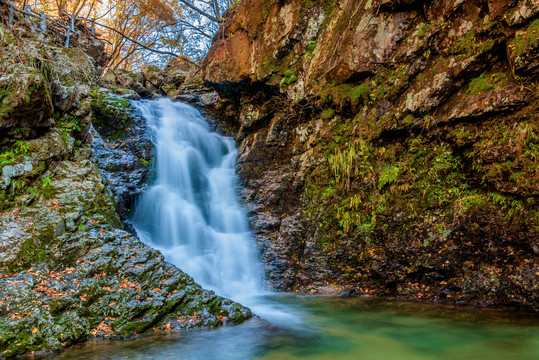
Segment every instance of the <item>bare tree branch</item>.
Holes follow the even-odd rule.
[[[182,20],[178,20],[177,23],[178,24],[186,25],[187,26],[191,29],[206,37],[211,40],[213,37],[202,30],[198,27],[186,21]]]
[[[166,55],[171,55],[176,57],[180,56],[172,52],[164,51],[153,49],[133,39],[121,32],[109,26],[99,23],[96,22],[96,25],[101,26],[115,32],[123,37],[128,40],[145,49],[152,52],[161,54]],[[88,22],[89,20],[84,19]]]
[[[193,10],[199,13],[209,19],[215,22],[219,23],[221,20],[218,18],[209,14],[203,10],[193,5],[187,1],[185,0],[177,0],[179,1]]]

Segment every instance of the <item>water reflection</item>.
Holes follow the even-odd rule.
[[[450,360],[459,359],[492,360],[502,359],[535,360],[539,358],[539,315],[530,313],[496,310],[449,307],[364,298],[360,299],[341,299],[317,297],[272,296],[264,299],[278,310],[280,306],[296,316],[296,320],[288,322],[278,318],[272,322],[257,318],[240,325],[206,330],[197,330],[142,337],[126,341],[95,341],[74,347],[61,354],[48,357],[52,359],[230,359],[304,359],[405,360]]]

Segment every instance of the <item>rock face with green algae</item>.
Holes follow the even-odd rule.
[[[103,135],[112,140],[116,140],[122,137],[128,128],[132,125],[133,119],[133,109],[128,100],[133,98],[134,94],[130,92],[123,94],[118,94],[106,88],[100,88],[94,90],[91,94],[91,106],[94,116],[93,126]]]
[[[148,184],[148,180],[151,174],[154,151],[154,145],[150,139],[145,119],[134,109],[128,106],[126,113],[129,118],[128,127],[124,127],[110,123],[106,126],[98,126],[92,137],[92,147],[95,159],[102,177],[110,190],[116,204],[116,209],[121,218],[126,229],[131,229],[132,225],[126,220],[136,197],[142,193]],[[99,122],[94,120],[94,123],[103,123],[102,118]],[[119,122],[126,122],[121,118]],[[109,131],[114,128],[118,130]]]
[[[63,234],[56,242],[56,247],[45,262],[0,280],[0,292],[2,299],[0,306],[0,344],[3,356],[9,357],[34,351],[59,350],[66,346],[95,337],[127,338],[150,330],[155,331],[174,328],[188,328],[198,326],[217,326],[227,322],[240,322],[250,317],[251,313],[245,308],[231,301],[218,297],[212,292],[201,289],[191,278],[172,265],[165,262],[162,255],[126,232],[109,226],[89,223],[85,230],[72,235]]]
[[[127,338],[144,332],[217,325],[240,322],[252,316],[249,309],[201,288],[192,278],[165,261],[161,253],[152,249],[122,228],[115,203],[100,174],[91,148],[92,138],[90,123],[98,114],[92,116],[90,90],[94,85],[95,69],[90,58],[76,49],[60,49],[44,41],[36,41],[29,30],[14,29],[24,34],[19,40],[17,54],[24,56],[24,45],[44,57],[55,55],[58,61],[47,68],[48,76],[40,78],[51,96],[36,96],[32,101],[47,101],[53,110],[43,113],[38,125],[16,121],[9,117],[0,119],[5,136],[0,144],[0,299],[0,358],[59,350],[72,344],[94,338]],[[23,113],[28,104],[24,100],[10,103],[14,114]],[[18,65],[23,73],[33,71],[35,63],[22,61]],[[117,127],[129,126],[128,112],[122,112]],[[6,30],[4,40],[11,38],[11,30]],[[0,86],[0,93],[6,93],[6,89]]]
[[[219,92],[223,125],[241,141],[238,165],[246,187],[243,192],[271,283],[276,289],[327,294],[370,294],[419,300],[486,305],[513,305],[536,309],[539,303],[538,140],[537,18],[539,7],[536,1],[444,0],[387,1],[383,0],[308,1],[298,0],[272,1],[246,0],[230,9],[201,69],[206,81]],[[258,112],[256,119],[243,116]]]

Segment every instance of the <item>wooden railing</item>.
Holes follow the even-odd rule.
[[[16,7],[13,1],[0,0],[0,2],[9,6],[9,17],[8,22],[10,26],[13,26],[15,21],[15,12],[23,14],[26,21],[31,23],[30,18],[38,19],[38,25],[31,24],[32,28],[36,29],[46,35],[51,31],[65,37],[64,47],[69,47],[71,38],[74,35],[80,35],[80,31],[75,30],[75,20],[89,21],[91,24],[91,32],[94,37],[96,36],[95,29],[96,20],[94,19],[76,18],[75,14],[72,14],[70,18],[70,22],[67,26],[56,20],[50,17],[42,11],[37,12],[32,9],[30,5],[28,5],[23,9]],[[64,29],[64,33],[53,28],[49,28],[48,23],[56,25],[56,27]]]
[[[31,22],[29,18],[36,18],[38,25],[32,24],[31,26],[46,35],[49,30],[65,37],[64,47],[69,47],[72,35],[80,36],[81,32],[75,29],[75,21],[90,22],[90,33],[97,38],[96,29],[96,25],[105,28],[118,34],[124,38],[147,50],[155,53],[177,57],[180,56],[172,52],[153,49],[127,36],[121,32],[111,27],[97,22],[95,18],[91,19],[78,17],[73,13],[70,17],[69,25],[64,25],[56,19],[50,17],[42,11],[36,12],[28,5],[23,9],[16,7],[14,1],[0,0],[0,3],[9,6],[9,26],[13,26],[15,21],[15,12],[18,12],[24,15],[25,20]],[[53,24],[60,28],[65,29],[65,34],[53,28],[47,26],[47,22]]]

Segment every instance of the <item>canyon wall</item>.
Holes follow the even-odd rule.
[[[535,0],[510,1],[474,0],[321,0],[246,0],[230,8],[201,69],[206,83],[219,91],[220,124],[240,143],[239,165],[245,187],[243,194],[272,286],[278,290],[347,295],[365,294],[434,301],[488,305],[513,305],[537,308],[539,287],[538,199],[539,193],[538,87],[539,3]]]

